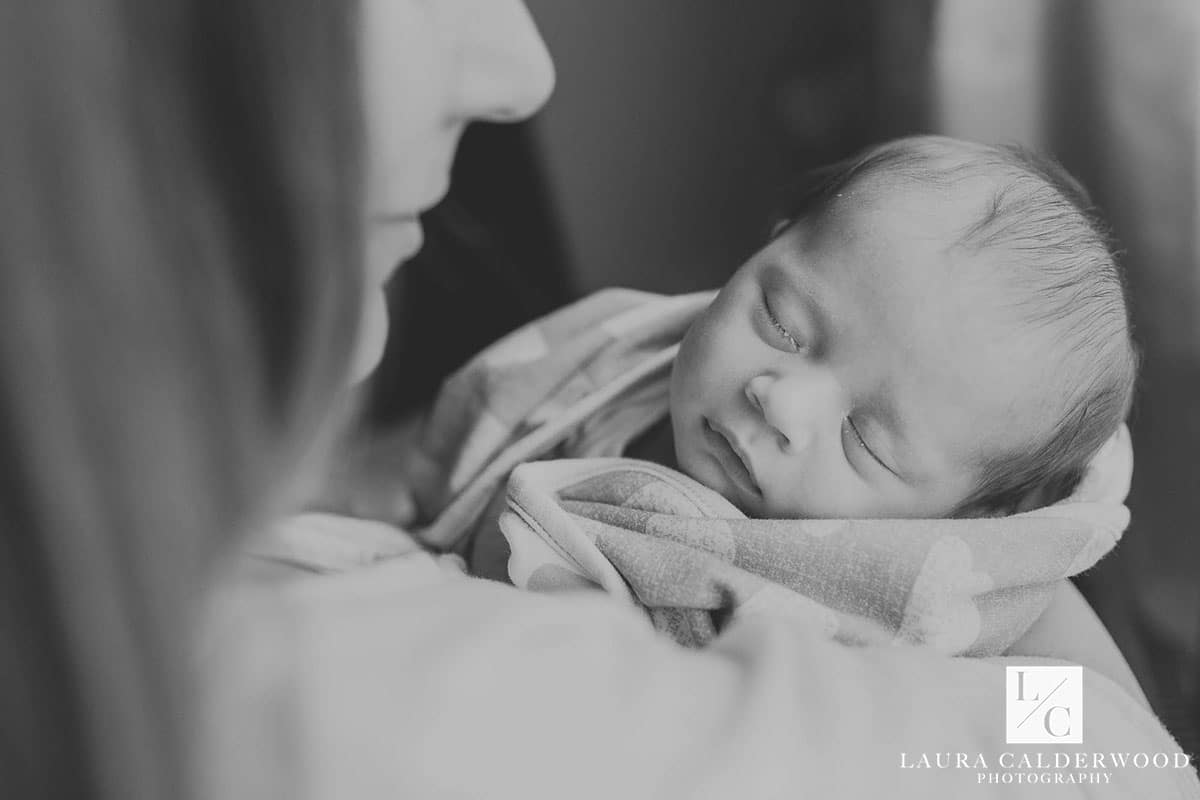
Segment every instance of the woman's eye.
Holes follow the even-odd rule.
[[[802,343],[780,322],[771,309],[769,304],[764,300],[764,305],[769,322],[787,346],[791,349],[798,352],[804,349]]]

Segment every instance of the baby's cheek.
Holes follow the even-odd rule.
[[[829,518],[848,518],[864,516],[862,512],[868,505],[860,489],[840,475],[837,467],[815,459],[802,463],[774,464],[763,481],[768,508],[765,516],[771,517],[808,519]]]
[[[681,387],[686,387],[690,393],[702,390],[712,383],[713,373],[719,373],[720,355],[720,337],[714,336],[710,326],[703,319],[693,325],[681,347],[674,369],[675,379]]]

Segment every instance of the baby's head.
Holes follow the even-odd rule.
[[[1071,493],[1092,457],[1121,424],[1130,406],[1138,360],[1131,337],[1123,284],[1103,231],[1087,210],[1087,194],[1060,166],[1017,149],[991,147],[939,137],[917,137],[889,142],[825,170],[798,194],[772,240],[741,267],[690,330],[681,347],[671,380],[671,417],[680,468],[758,517],[935,517],[1003,514],[1056,501]]]

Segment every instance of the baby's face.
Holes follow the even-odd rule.
[[[796,223],[740,268],[685,337],[671,379],[671,414],[678,463],[683,470],[756,517],[942,517],[952,512],[977,486],[982,458],[1014,451],[1032,438],[1044,409],[1029,401],[1051,378],[1036,355],[1050,340],[1017,328],[996,300],[997,284],[952,243],[980,210],[967,198],[932,194],[927,190],[895,189],[850,193],[821,221]]]

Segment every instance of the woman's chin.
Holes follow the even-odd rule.
[[[369,291],[364,301],[363,315],[357,345],[354,353],[350,375],[351,383],[357,384],[369,378],[381,361],[387,341],[389,322],[386,298],[382,288],[376,288]]]

